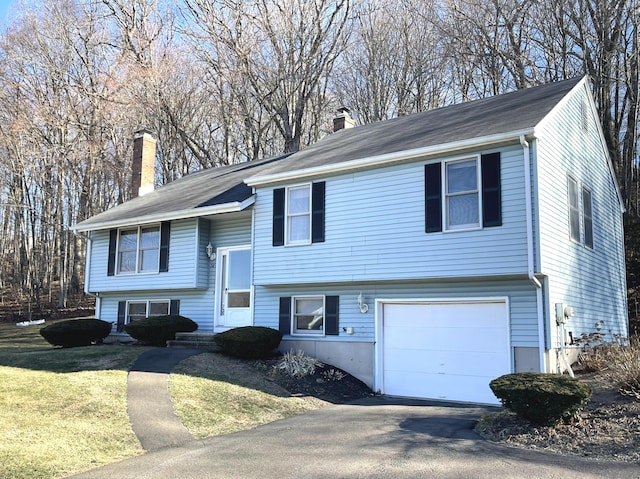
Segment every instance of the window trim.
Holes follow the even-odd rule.
[[[322,337],[326,336],[326,295],[291,295],[290,318],[290,334],[293,336],[305,336]],[[300,330],[296,328],[296,299],[322,299],[322,330]]]
[[[171,314],[171,299],[137,299],[133,300],[127,300],[125,310],[125,320],[124,324],[130,324],[130,317],[129,310],[130,304],[145,304],[145,318],[157,316],[165,316],[163,315],[150,315],[150,309],[151,303],[166,303],[167,307],[167,315]]]
[[[482,168],[480,155],[463,156],[442,161],[441,177],[442,207],[441,217],[442,219],[442,232],[452,232],[478,230],[483,229],[482,179]],[[453,227],[449,226],[449,198],[473,193],[474,191],[477,198],[477,204],[478,222],[474,224],[470,224]],[[456,163],[468,162],[475,161],[476,167],[476,189],[460,193],[449,194],[448,189],[448,165]]]
[[[284,246],[300,246],[312,244],[313,230],[312,219],[313,205],[312,198],[313,192],[312,183],[302,183],[300,184],[292,185],[285,187],[285,200],[284,223]],[[291,190],[306,188],[308,192],[308,208],[306,213],[297,213],[291,214],[289,213],[290,199],[290,192]],[[290,240],[290,218],[295,217],[301,217],[304,216],[308,218],[308,236],[305,240],[293,241]]]
[[[117,235],[115,255],[115,275],[122,276],[139,275],[156,274],[160,272],[160,268],[162,244],[162,223],[152,224],[138,225],[134,227],[125,227],[117,229]],[[134,229],[135,228],[137,232],[136,239],[136,247],[135,251],[136,255],[136,263],[134,271],[121,271],[121,235],[123,231],[129,231]],[[157,249],[158,255],[157,253],[158,260],[155,269],[147,271],[141,271],[141,255],[143,251],[151,250],[153,249]],[[141,242],[142,229],[157,228],[158,238],[157,248],[141,248],[142,240]]]
[[[580,187],[577,179],[570,174],[567,174],[567,205],[568,219],[569,237],[572,242],[582,244],[581,217],[582,212],[581,209]],[[571,185],[573,184],[575,188],[576,204],[572,205]],[[577,228],[575,233],[572,226],[573,222],[572,220],[575,215],[577,218]]]
[[[592,190],[586,186],[584,184],[581,189],[580,200],[581,200],[582,214],[581,213],[582,225],[581,231],[583,238],[583,243],[585,247],[594,250],[594,238],[593,205],[593,197]],[[590,206],[590,216],[587,216],[585,208],[585,193],[588,193]],[[587,218],[589,223],[591,227],[590,242],[587,242]]]
[[[594,231],[593,191],[593,190],[583,183],[579,182],[571,173],[567,173],[567,201],[568,221],[569,235],[570,241],[580,245],[591,250],[595,249],[594,240],[595,236]],[[590,216],[586,215],[585,202],[585,194],[588,194],[590,206]],[[575,186],[575,206],[572,205],[571,185]],[[577,230],[573,231],[572,223],[573,225],[572,217],[577,217]],[[590,224],[591,228],[590,241],[587,241],[587,224]]]

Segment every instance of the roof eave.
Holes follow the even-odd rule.
[[[227,213],[238,212],[243,210],[255,203],[255,194],[248,198],[240,202],[239,201],[205,207],[200,207],[157,214],[147,215],[122,219],[89,224],[84,226],[80,223],[69,227],[72,232],[83,232],[115,228],[168,221]]]
[[[453,142],[445,144],[440,144],[427,147],[400,151],[387,154],[368,157],[332,164],[266,175],[250,177],[244,180],[248,186],[266,186],[287,181],[338,174],[354,170],[385,166],[395,163],[422,157],[450,153],[474,147],[481,147],[491,145],[496,145],[512,141],[518,141],[522,135],[529,136],[534,135],[534,127],[525,129]]]

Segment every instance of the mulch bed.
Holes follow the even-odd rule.
[[[343,404],[374,396],[374,394],[368,386],[348,373],[334,366],[326,365],[318,366],[314,374],[300,378],[290,376],[274,368],[281,358],[276,358],[267,360],[255,362],[252,367],[267,371],[268,379],[272,381],[295,396],[311,396],[335,404]]]
[[[575,377],[586,382],[592,387],[593,395],[581,413],[579,421],[575,424],[567,425],[562,424],[554,427],[536,427],[508,412],[504,412],[483,417],[476,427],[476,431],[484,438],[510,446],[548,451],[563,455],[573,455],[592,458],[598,460],[612,460],[628,462],[640,462],[640,401],[622,395],[602,381],[593,373],[582,373]]]

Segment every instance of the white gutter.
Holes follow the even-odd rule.
[[[137,225],[188,218],[242,211],[255,202],[255,194],[242,202],[232,202],[208,207],[194,208],[136,217],[131,217],[124,219],[93,223],[87,225],[77,224],[70,227],[70,230],[74,232],[82,232],[107,229],[115,228],[133,225]]]
[[[535,275],[534,253],[533,230],[533,224],[532,191],[531,164],[529,143],[526,141],[524,133],[520,137],[520,143],[523,148],[525,175],[525,193],[527,252],[528,276],[530,281],[536,286],[537,319],[538,327],[539,361],[541,373],[546,371],[545,350],[544,318],[543,309],[542,285]]]
[[[280,182],[318,176],[325,176],[357,169],[384,166],[403,161],[431,155],[439,155],[465,149],[490,145],[494,146],[499,143],[517,140],[525,135],[533,134],[533,128],[503,133],[449,143],[436,145],[363,158],[332,164],[300,169],[272,174],[254,176],[243,180],[248,186],[262,186]]]

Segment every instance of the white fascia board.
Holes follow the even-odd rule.
[[[238,212],[243,210],[255,203],[255,194],[242,202],[234,202],[206,207],[188,209],[137,217],[132,217],[124,219],[91,224],[86,226],[76,225],[71,226],[70,230],[76,232],[82,232],[107,229],[123,227],[127,226],[154,223],[173,220],[198,217],[225,213]]]
[[[338,163],[266,175],[249,177],[243,181],[250,186],[263,186],[286,181],[337,174],[358,169],[368,169],[385,166],[396,163],[421,157],[446,154],[469,148],[500,144],[511,141],[518,141],[521,135],[529,136],[534,134],[534,128],[525,129],[481,137],[444,144],[435,145],[427,147],[400,151],[387,154],[357,159]]]

